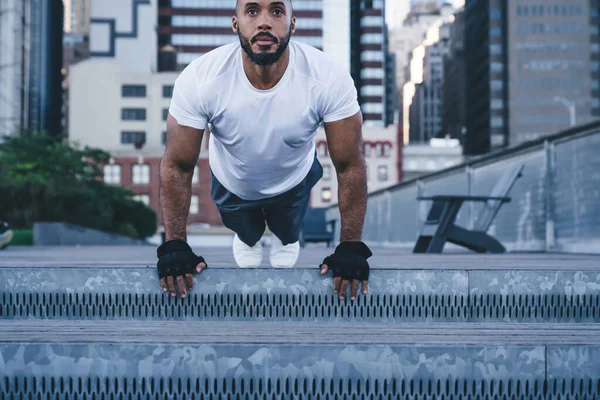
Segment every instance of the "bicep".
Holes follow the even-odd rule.
[[[339,171],[351,165],[362,162],[362,116],[361,112],[357,112],[356,114],[338,121],[326,123],[324,125],[326,134],[329,152],[335,168]]]
[[[167,140],[165,157],[181,169],[184,170],[192,171],[197,162],[200,152],[204,129],[199,129],[179,124],[173,116],[169,114],[167,120]]]

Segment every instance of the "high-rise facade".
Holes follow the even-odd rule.
[[[557,0],[535,3],[529,1],[519,0],[509,2],[506,25],[508,46],[506,50],[508,61],[508,100],[505,105],[508,110],[508,140],[510,145],[514,145],[565,129],[572,125],[589,122],[593,117],[594,107],[597,119],[600,104],[597,103],[600,81],[598,77],[598,25],[592,23],[590,6],[595,2],[588,0]],[[496,32],[490,29],[491,34]]]
[[[466,130],[465,112],[466,108],[465,97],[465,80],[466,76],[464,44],[465,37],[464,10],[460,9],[454,16],[455,18],[453,23],[449,25],[449,37],[448,52],[444,59],[443,100],[443,112],[442,131],[451,137],[463,141]]]
[[[161,50],[166,46],[172,46],[176,54],[177,69],[181,70],[194,59],[224,44],[239,41],[238,36],[232,32],[232,17],[235,12],[235,0],[160,0],[159,4],[158,31],[158,45]],[[323,0],[293,2],[294,12],[297,18],[296,32],[293,36],[293,40],[305,42],[319,49],[323,49]]]
[[[391,35],[391,49],[396,55],[396,67],[397,95],[399,110],[398,120],[402,127],[404,144],[408,144],[411,139],[411,128],[413,132],[412,137],[416,136],[413,128],[422,131],[418,121],[423,121],[422,108],[414,106],[416,103],[423,104],[420,97],[424,97],[423,88],[419,89],[418,85],[423,83],[425,68],[424,64],[426,47],[431,46],[439,40],[439,32],[440,26],[451,18],[455,10],[450,4],[445,4],[432,10],[412,10],[406,17],[401,27],[394,29]],[[416,137],[421,137],[420,132]],[[418,127],[414,128],[416,123]]]
[[[411,106],[411,113],[413,116],[410,127],[410,142],[426,142],[435,137],[439,137],[444,136],[442,129],[443,105],[444,88],[443,84],[444,80],[444,66],[443,59],[447,55],[449,46],[449,24],[443,24],[439,29],[439,37],[437,41],[424,48],[423,67],[423,81],[415,86],[415,97],[417,100]]]
[[[498,148],[515,145],[556,132],[575,124],[585,123],[600,116],[599,46],[596,0],[551,0],[541,3],[536,3],[529,0],[467,0],[465,7],[465,58],[467,71],[466,88],[466,136],[464,146],[466,154],[482,154]]]
[[[365,123],[386,126],[394,121],[394,113],[390,112],[393,107],[395,89],[390,91],[390,81],[391,77],[388,72],[394,60],[388,52],[388,45],[389,41],[385,19],[385,0],[351,0],[349,16],[350,20],[350,71],[358,91],[359,99]]]
[[[23,130],[29,130],[33,132],[45,132],[51,135],[55,135],[61,132],[62,79],[61,73],[62,61],[63,8],[61,0],[5,0],[0,9],[0,82],[0,136],[13,135]]]

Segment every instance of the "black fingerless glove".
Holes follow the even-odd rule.
[[[370,268],[367,260],[372,254],[371,250],[362,242],[341,242],[336,248],[334,254],[326,257],[321,265],[326,264],[333,273],[334,277],[341,277],[345,280],[357,280],[366,281],[369,277]]]
[[[203,257],[196,255],[185,241],[179,240],[173,240],[163,243],[157,250],[157,255],[159,260],[157,264],[158,275],[160,279],[170,276],[176,278],[179,276],[183,276],[188,273],[193,274],[197,274],[196,267],[198,264],[203,262],[206,263]]]

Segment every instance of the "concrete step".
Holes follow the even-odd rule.
[[[103,321],[13,320],[0,323],[0,369],[5,376],[0,382],[0,393],[9,396],[16,394],[70,397],[86,395],[91,396],[158,396],[162,398],[184,398],[233,395],[242,398],[346,398],[371,399],[375,398],[448,399],[533,399],[596,398],[600,392],[600,324],[451,323],[251,322],[211,321]]]
[[[228,320],[331,321],[346,320],[384,322],[405,321],[472,322],[483,321],[526,322],[600,322],[600,272],[595,270],[413,270],[377,269],[372,272],[367,296],[360,294],[356,301],[340,300],[333,293],[331,276],[322,277],[316,269],[277,270],[273,269],[209,269],[196,277],[194,289],[186,299],[173,298],[161,291],[154,267],[139,268],[110,266],[93,267],[38,267],[0,268],[0,319],[42,318],[55,319],[93,319]]]

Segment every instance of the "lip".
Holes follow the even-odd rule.
[[[254,42],[257,43],[259,45],[267,45],[274,44],[275,42],[275,40],[271,38],[267,37],[260,37]]]

